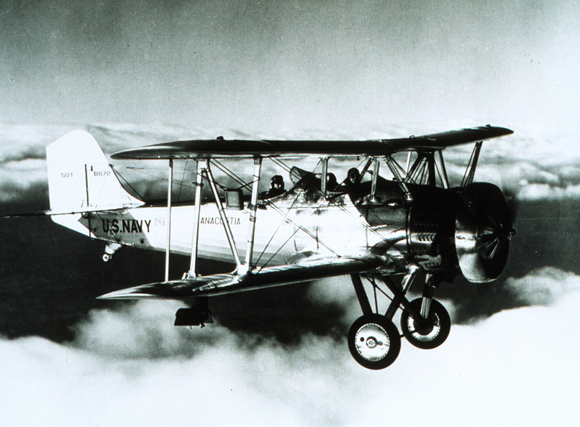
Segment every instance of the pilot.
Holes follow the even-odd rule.
[[[350,168],[347,174],[347,178],[345,181],[346,186],[349,187],[353,187],[359,184],[360,180],[360,173],[358,169],[356,168]]]
[[[327,176],[326,190],[329,191],[336,191],[338,186],[338,184],[336,176],[332,173],[328,173]]]
[[[282,175],[276,175],[271,178],[270,189],[266,192],[261,193],[260,196],[261,199],[267,199],[272,198],[284,193],[284,181]]]

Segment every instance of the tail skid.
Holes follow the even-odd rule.
[[[78,222],[79,214],[86,212],[104,211],[131,208],[145,204],[127,193],[118,180],[107,159],[94,137],[84,130],[75,130],[65,135],[47,147],[47,160],[50,208],[49,215],[54,215],[52,220],[66,227],[82,233],[87,233],[86,228]]]

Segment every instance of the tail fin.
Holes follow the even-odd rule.
[[[65,213],[107,210],[140,206],[142,202],[132,196],[124,190],[112,169],[106,157],[94,137],[84,130],[75,130],[65,135],[47,147],[47,161],[50,205],[52,213]]]

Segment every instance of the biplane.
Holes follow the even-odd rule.
[[[444,343],[452,326],[447,309],[432,296],[443,281],[450,282],[460,275],[475,283],[486,283],[497,279],[506,265],[513,228],[507,203],[502,191],[494,184],[473,182],[483,141],[514,133],[506,128],[486,126],[406,138],[351,141],[337,140],[234,140],[224,139],[180,141],[129,149],[112,154],[111,159],[167,161],[168,185],[167,204],[153,205],[141,200],[123,187],[118,175],[91,134],[77,129],[47,146],[50,210],[48,214],[59,224],[106,243],[103,259],[108,262],[121,246],[166,251],[165,280],[114,291],[98,298],[115,300],[138,299],[166,299],[183,301],[185,307],[176,311],[175,326],[203,325],[214,321],[208,304],[212,297],[346,275],[350,276],[362,313],[348,332],[348,347],[354,359],[366,369],[388,368],[399,355],[402,337],[420,349],[432,349]],[[172,203],[173,164],[182,158],[193,164],[195,199],[192,204]],[[444,148],[471,143],[475,144],[460,185],[450,185],[443,157]],[[233,272],[205,275],[197,273],[200,257],[235,263]],[[189,270],[176,280],[169,277],[169,253],[191,256]],[[263,161],[270,161],[288,173],[288,186],[281,175],[264,177]],[[245,162],[252,175],[244,180],[226,167],[225,162]],[[287,161],[304,157],[314,158],[318,165],[312,170],[286,165]],[[422,278],[422,296],[410,301],[407,296],[417,276]],[[336,163],[342,165],[352,161],[344,180],[337,180]],[[213,175],[217,168],[228,178],[226,185]],[[380,310],[376,297],[387,298],[387,309]],[[400,314],[400,332],[394,322],[395,312]]]

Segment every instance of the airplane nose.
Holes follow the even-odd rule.
[[[497,279],[502,272],[507,262],[510,241],[515,232],[511,222],[511,216],[504,195],[498,187],[492,184],[484,183],[475,183],[469,185],[462,190],[456,215],[455,242],[457,256],[460,269],[467,280],[476,283],[486,283]]]

